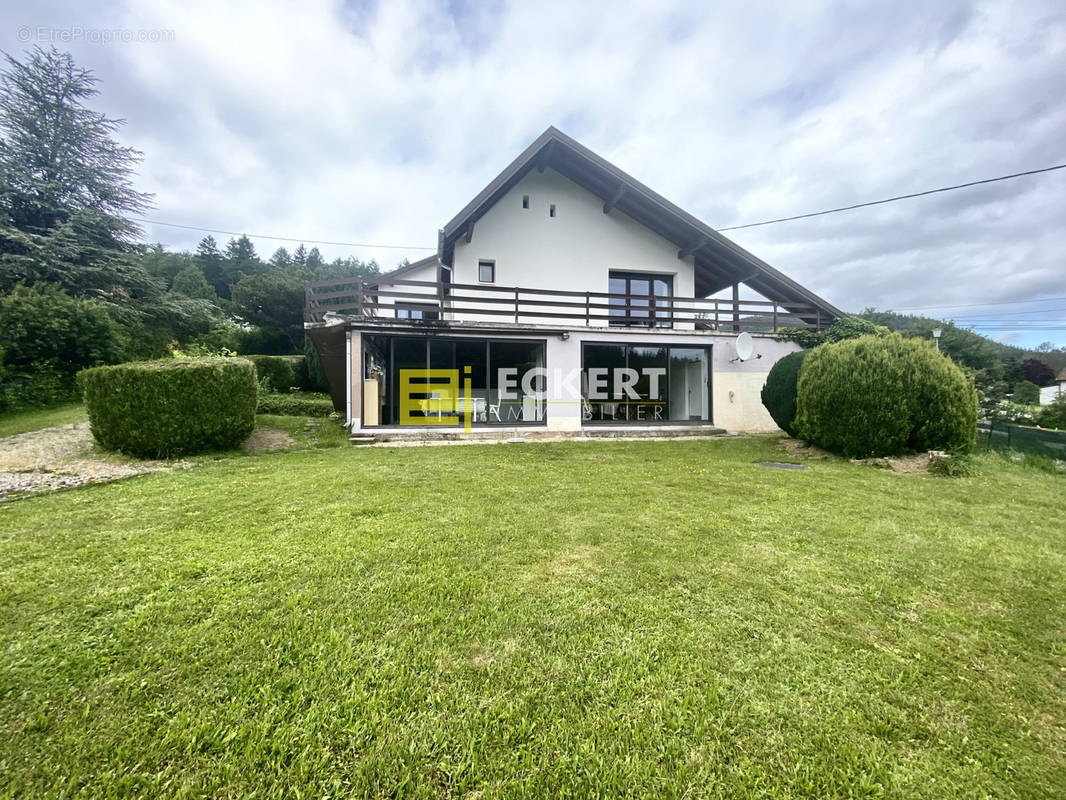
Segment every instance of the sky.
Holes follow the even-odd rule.
[[[0,49],[17,57],[34,43],[66,50],[101,79],[95,109],[127,121],[118,138],[145,153],[135,186],[154,195],[150,219],[199,228],[376,246],[317,245],[327,258],[352,255],[391,266],[433,253],[437,230],[550,124],[554,125],[716,229],[1066,163],[1066,6],[1058,2],[743,2],[419,2],[254,2],[41,0],[0,9]],[[738,243],[839,307],[855,312],[870,307],[946,317],[1010,344],[1066,343],[1066,169],[1044,174],[843,213],[726,233]],[[145,238],[173,249],[193,249],[205,232],[145,223]],[[252,238],[263,257],[289,242]]]

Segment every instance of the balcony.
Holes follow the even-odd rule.
[[[487,322],[499,325],[526,324],[557,326],[674,328],[707,331],[776,333],[781,327],[824,328],[835,319],[821,308],[803,302],[683,297],[640,297],[638,305],[631,296],[606,292],[574,291],[393,279],[384,284],[365,278],[339,278],[306,284],[306,316],[310,322],[322,322],[328,313],[371,321],[399,321],[404,324],[443,326],[458,322]]]

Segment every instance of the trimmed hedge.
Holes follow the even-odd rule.
[[[301,394],[273,394],[260,394],[258,401],[257,413],[290,416],[319,417],[328,417],[334,410],[332,401],[328,395],[320,396]]]
[[[818,346],[805,360],[798,381],[798,411],[794,422],[798,434],[804,439],[834,453],[850,457],[882,456],[936,449],[960,452],[972,450],[976,438],[977,396],[972,380],[950,359],[936,352],[931,342],[894,335],[882,337],[872,336]]]
[[[804,360],[810,351],[802,350],[787,355],[776,362],[769,372],[761,394],[762,403],[778,426],[792,437],[796,436],[794,424],[797,407],[797,386],[799,373]]]
[[[293,364],[295,359],[282,356],[268,355],[250,355],[244,357],[255,363],[258,381],[266,386],[269,391],[278,392],[287,392],[291,388],[298,385],[297,365]]]
[[[93,436],[102,447],[140,457],[154,458],[169,457],[235,448],[249,436],[254,428],[257,393],[255,367],[250,361],[238,358],[207,358],[191,360],[180,359],[150,362],[138,362],[88,369],[78,374],[78,385],[84,396]]]

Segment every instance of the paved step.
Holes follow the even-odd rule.
[[[520,443],[532,441],[550,441],[612,439],[640,439],[663,440],[720,436],[727,435],[727,430],[707,425],[678,425],[674,426],[589,426],[579,431],[550,431],[539,429],[513,430],[495,430],[478,429],[467,433],[455,430],[385,430],[351,434],[350,441],[355,445],[364,445],[390,443],[423,444],[442,443]]]

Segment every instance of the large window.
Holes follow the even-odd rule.
[[[583,346],[583,419],[589,423],[616,423],[657,424],[711,421],[710,388],[710,347],[670,347],[663,345],[589,344]]]
[[[516,425],[541,423],[545,418],[544,382],[545,346],[542,341],[526,341],[368,335],[364,337],[363,416],[365,426],[400,424],[401,370],[443,369],[459,371],[460,390],[465,379],[470,379],[470,412],[472,425]],[[465,402],[460,402],[458,426],[465,426]],[[432,416],[437,413],[428,403],[425,411],[416,411],[416,415]]]
[[[610,320],[610,326],[627,327],[671,327],[673,284],[673,276],[611,271],[609,275],[609,316],[618,318]]]

